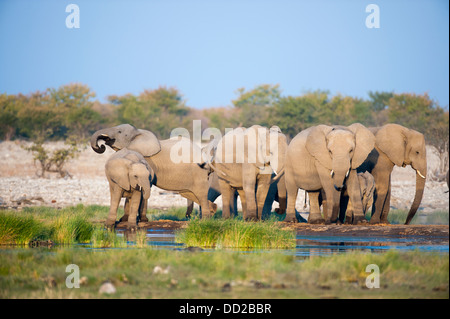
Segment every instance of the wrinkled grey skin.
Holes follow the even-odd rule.
[[[211,162],[211,166],[217,174],[223,203],[222,217],[227,218],[231,217],[231,204],[234,200],[235,192],[237,189],[244,207],[244,220],[254,220],[261,219],[263,209],[269,188],[271,183],[281,179],[284,174],[284,164],[287,145],[286,137],[277,126],[270,129],[255,125],[247,129],[243,128],[238,128],[226,134],[218,141],[215,149],[214,158]],[[243,153],[236,152],[240,144],[242,147]],[[272,179],[272,172],[276,172],[277,178]],[[285,200],[287,196],[283,195],[279,198]]]
[[[117,216],[117,210],[122,197],[126,197],[125,208],[125,214],[127,218],[123,221],[127,220],[127,228],[133,230],[137,228],[137,217],[140,211],[145,211],[147,201],[150,196],[153,171],[140,153],[124,148],[111,156],[107,161],[105,165],[105,172],[110,188],[110,208],[109,215],[106,222],[106,227],[114,227]]]
[[[346,186],[354,208],[354,223],[362,223],[366,222],[363,212],[359,183],[356,170],[374,147],[375,137],[369,130],[358,122],[347,127],[320,125],[311,127],[300,132],[289,144],[286,156],[286,166],[287,210],[285,221],[298,222],[295,213],[295,205],[299,187],[307,191],[310,199],[310,211],[308,223],[338,223],[341,190]],[[327,203],[323,218],[320,211],[319,197],[323,193]]]
[[[279,198],[279,190],[278,185],[285,182],[281,179],[277,182],[275,182],[270,185],[264,205],[262,217],[270,215],[273,204],[274,201],[280,203]],[[208,200],[213,203],[221,194],[220,190],[219,179],[216,172],[212,172],[209,177],[210,187],[208,194]],[[239,195],[241,197],[242,209],[245,210],[245,194],[242,189],[235,190],[235,191],[231,199],[230,206],[230,210],[233,217],[238,215],[237,203],[237,199]],[[189,219],[193,210],[193,202],[187,199],[187,206],[186,217]],[[282,215],[286,212],[286,207],[282,207],[284,201],[282,200],[279,208],[274,209],[276,213]],[[307,222],[299,215],[301,214],[297,213],[301,222]],[[272,179],[276,176],[272,175]],[[216,206],[214,210],[218,209]]]
[[[362,173],[358,173],[357,175],[359,182],[361,195],[361,199],[363,208],[363,214],[366,214],[373,203],[373,196],[375,189],[375,180],[373,176],[368,172],[364,172]],[[340,220],[342,223],[351,224],[353,223],[353,217],[354,217],[352,204],[349,200],[347,189],[345,188],[342,192],[340,206],[341,206],[340,213]]]
[[[180,162],[174,161],[171,155],[172,150],[185,149],[201,152],[200,148],[194,144],[187,138],[178,139],[158,140],[152,132],[145,130],[137,129],[133,126],[128,124],[124,124],[100,130],[94,133],[91,138],[91,146],[94,151],[102,154],[105,150],[105,145],[99,145],[98,141],[104,141],[106,145],[117,151],[126,148],[141,153],[154,173],[153,184],[162,189],[177,192],[184,197],[193,201],[200,205],[201,209],[204,213],[204,217],[208,217],[211,214],[210,205],[207,198],[209,186],[208,177],[210,170],[204,169],[202,163],[196,163],[191,157],[188,161]]]
[[[416,184],[415,195],[406,219],[405,224],[409,224],[412,219],[415,215],[420,205],[424,191],[427,173],[427,163],[425,142],[424,135],[416,131],[397,124],[387,124],[381,127],[370,128],[376,139],[375,146],[367,158],[358,169],[358,172],[368,171],[373,175],[376,185],[372,210],[371,224],[384,223],[388,223],[387,219],[390,208],[391,184],[391,174],[395,165],[401,167],[410,166],[416,171]]]

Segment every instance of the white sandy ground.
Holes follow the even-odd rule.
[[[76,159],[72,159],[66,167],[74,178],[59,178],[54,174],[48,178],[37,178],[32,154],[20,147],[31,143],[20,141],[8,141],[0,143],[0,207],[21,207],[29,205],[38,205],[58,207],[74,206],[78,204],[89,205],[96,204],[109,206],[109,187],[104,172],[104,163],[113,152],[109,147],[104,154],[97,154],[87,145]],[[395,167],[392,178],[392,185],[391,206],[400,209],[408,209],[413,199],[415,191],[415,173],[410,167],[404,168]],[[446,182],[437,182],[428,180],[426,186],[419,213],[424,214],[438,210],[449,212],[449,194],[444,192],[448,190]],[[165,210],[171,207],[186,207],[186,199],[175,193],[152,187],[152,192],[148,208],[156,208]],[[436,169],[438,163],[438,158],[432,151],[428,151],[428,171]],[[296,209],[302,212],[309,210],[303,208],[304,202],[304,192],[300,189]],[[50,149],[64,146],[62,142],[54,142],[44,145]],[[221,197],[216,202],[221,208]],[[279,206],[275,202],[274,207]]]

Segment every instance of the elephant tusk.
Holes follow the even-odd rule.
[[[277,177],[278,175],[278,174],[274,168],[273,171],[274,172]]]
[[[421,173],[418,169],[417,171],[418,175],[424,179],[425,179],[427,178],[423,175]]]
[[[350,169],[349,169],[346,174],[346,179],[349,175],[350,171]]]
[[[334,174],[334,170],[331,170],[330,175],[332,178]]]

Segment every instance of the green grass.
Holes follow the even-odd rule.
[[[183,243],[188,246],[214,247],[217,248],[251,248],[260,249],[283,248],[295,248],[295,231],[282,229],[280,225],[273,221],[255,222],[247,222],[237,219],[192,219],[189,223],[187,228],[176,233],[176,241]]]
[[[230,299],[237,298],[260,299],[313,298],[449,298],[449,256],[419,252],[406,252],[392,251],[382,254],[359,253],[338,254],[328,257],[316,257],[299,262],[295,257],[278,252],[266,252],[247,254],[222,250],[196,253],[184,251],[152,249],[114,249],[98,250],[65,247],[49,251],[45,249],[11,249],[2,251],[0,261],[0,298],[190,298],[213,298]],[[66,288],[65,282],[68,275],[65,268],[70,264],[78,264],[83,282],[78,290]],[[368,289],[365,284],[368,274],[365,270],[368,264],[377,264],[380,270],[380,289]],[[114,295],[103,295],[98,293],[100,285],[108,279],[118,290]],[[167,274],[154,274],[153,269],[158,266],[169,270]]]
[[[102,226],[97,226],[94,230],[92,235],[91,242],[91,246],[94,248],[118,248],[122,247],[123,248],[127,247],[127,241],[125,236],[120,236],[113,230],[106,229]]]
[[[18,213],[0,212],[0,244],[15,245],[23,245],[28,244],[31,240],[42,239],[45,237],[49,237],[50,230],[41,222],[37,220],[32,216],[22,216]]]

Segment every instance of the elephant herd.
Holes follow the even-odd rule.
[[[91,138],[91,148],[98,153],[104,153],[106,145],[117,151],[106,162],[105,171],[110,187],[111,202],[109,215],[105,225],[114,226],[121,197],[126,197],[123,220],[131,230],[137,228],[137,216],[143,221],[147,221],[146,212],[151,186],[179,193],[188,200],[187,217],[191,213],[194,201],[200,206],[200,213],[206,218],[215,213],[217,206],[213,201],[222,194],[222,218],[228,218],[237,213],[237,195],[241,200],[244,220],[257,220],[262,218],[263,212],[272,207],[273,201],[280,202],[276,212],[280,214],[286,213],[285,221],[292,222],[305,221],[295,209],[299,188],[307,192],[310,203],[309,223],[366,223],[365,213],[372,204],[371,224],[386,223],[390,207],[391,185],[391,174],[395,165],[404,167],[410,165],[416,172],[416,192],[405,223],[409,224],[416,212],[422,199],[427,171],[425,140],[423,134],[397,124],[387,124],[381,127],[367,128],[358,122],[349,126],[337,126],[319,125],[307,128],[296,135],[290,142],[277,126],[268,128],[257,125],[246,128],[236,128],[222,136],[214,138],[209,144],[202,148],[187,138],[158,140],[152,132],[124,124],[96,131]],[[181,161],[178,153],[188,150]],[[198,159],[194,154],[202,154]],[[99,145],[100,139],[105,143]]]

